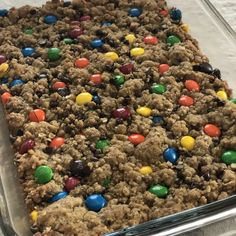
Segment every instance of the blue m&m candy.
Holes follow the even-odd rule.
[[[55,24],[57,21],[58,20],[56,16],[52,15],[48,15],[44,17],[44,22],[47,24]]]
[[[97,105],[101,104],[101,99],[98,95],[94,95],[92,101],[93,101],[97,104],[99,104]]]
[[[102,47],[104,43],[103,42],[101,39],[93,39],[95,40],[91,41],[91,45],[93,48],[97,48]]]
[[[164,151],[163,155],[165,160],[171,162],[173,164],[175,164],[177,161],[179,157],[179,154],[176,148],[174,148],[170,147],[172,148],[168,148]]]
[[[163,118],[160,116],[153,116],[152,120],[154,124],[160,124],[164,122]]]
[[[62,192],[60,192],[56,194],[47,201],[50,203],[52,203],[64,198],[68,196],[68,192],[64,191]]]
[[[142,10],[139,8],[131,8],[129,11],[129,15],[132,17],[138,17],[142,14]]]
[[[170,16],[173,21],[177,21],[177,22],[181,21],[182,17],[182,14],[181,10],[174,8],[172,8],[170,12]]]
[[[26,83],[22,80],[20,79],[16,79],[12,81],[9,85],[11,87],[17,86],[18,85],[22,85]]]
[[[85,201],[85,204],[87,208],[91,211],[99,212],[102,208],[106,206],[107,202],[105,198],[102,195],[98,194],[94,194],[89,196],[88,196]]]
[[[5,77],[1,78],[0,84],[7,84],[8,82],[8,77]]]
[[[8,10],[6,9],[0,9],[0,17],[4,17],[7,16],[8,12]]]
[[[35,52],[35,49],[31,47],[27,47],[22,49],[22,53],[24,57],[28,57],[32,56]]]

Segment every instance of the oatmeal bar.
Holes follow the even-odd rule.
[[[15,152],[15,159],[29,212],[32,231],[35,236],[90,236],[101,235],[225,198],[236,192],[236,103],[226,82],[222,80],[220,70],[213,67],[199,49],[198,43],[188,32],[188,26],[182,22],[182,11],[176,8],[168,8],[165,0],[93,0],[72,2],[51,1],[40,8],[25,6],[18,9],[0,10],[0,69],[1,97],[5,110],[10,133],[10,139]]]

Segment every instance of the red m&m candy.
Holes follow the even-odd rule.
[[[167,11],[169,10],[162,10],[161,9],[160,14],[165,17],[166,16],[167,16],[169,12]]]
[[[137,134],[133,134],[129,136],[128,139],[129,141],[135,145],[137,145],[145,141],[145,137],[143,135]]]
[[[71,177],[67,179],[65,183],[65,188],[67,191],[71,191],[72,190],[76,188],[74,187],[77,187],[79,183],[79,180],[78,179],[74,177]]]
[[[146,36],[144,39],[144,43],[147,44],[153,44],[154,45],[158,43],[158,41],[157,37],[153,36]]]
[[[95,84],[97,84],[95,85],[101,84],[102,80],[102,75],[100,74],[93,74],[92,76],[91,74],[90,81]]]
[[[82,35],[83,33],[82,29],[78,27],[75,27],[77,28],[73,28],[69,33],[69,36],[74,39]]]
[[[193,105],[194,103],[194,102],[193,98],[185,95],[183,95],[179,100],[179,104],[183,106],[188,106],[188,107]]]
[[[4,104],[8,103],[9,100],[12,95],[8,92],[4,92],[1,96],[2,103]]]
[[[66,84],[63,82],[57,81],[59,82],[55,82],[52,87],[54,91],[55,90],[61,89],[66,87]]]
[[[52,140],[50,144],[50,148],[51,147],[55,149],[60,148],[65,142],[64,138],[60,137],[56,137],[53,139]]]
[[[75,61],[75,66],[78,68],[84,68],[88,66],[90,62],[89,61],[87,58],[80,58]]]
[[[81,21],[87,21],[91,20],[91,16],[87,15],[83,15],[85,16],[82,16],[78,19]]]
[[[160,64],[159,69],[159,73],[162,74],[168,71],[169,69],[169,65],[167,64]]]
[[[19,152],[21,154],[25,154],[26,153],[35,146],[35,144],[34,140],[28,140],[23,143],[22,144],[20,147]]]
[[[34,110],[29,113],[29,120],[33,122],[40,122],[45,120],[46,119],[46,115],[44,111],[40,109],[36,109]]]
[[[189,91],[193,91],[197,92],[200,91],[200,87],[198,83],[196,81],[192,80],[186,80],[185,82],[185,86]]]
[[[213,137],[219,137],[221,134],[221,132],[219,128],[215,125],[211,124],[208,124],[204,126],[204,131],[208,136]]]

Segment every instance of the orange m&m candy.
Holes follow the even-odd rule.
[[[56,90],[61,89],[66,87],[66,84],[63,82],[57,81],[59,82],[55,82],[52,86],[53,90]]]
[[[160,13],[162,16],[167,16],[169,12],[167,11],[169,10],[161,10]]]
[[[216,126],[212,124],[208,124],[204,126],[204,129],[203,129],[206,134],[211,137],[218,137],[222,134],[221,133],[220,129]]]
[[[143,135],[137,134],[133,134],[129,136],[128,139],[129,141],[135,145],[137,145],[143,142],[144,142],[145,138]]]
[[[86,58],[80,58],[75,61],[75,66],[78,68],[84,68],[88,66],[89,64],[89,60]]]
[[[200,90],[200,86],[199,85],[196,81],[192,80],[186,80],[185,83],[185,87],[190,91],[194,91],[198,92]]]
[[[168,71],[169,69],[169,65],[167,64],[161,64],[159,67],[159,73],[162,74]]]
[[[191,106],[195,103],[194,102],[193,98],[185,95],[182,95],[179,100],[179,104],[183,106]]]
[[[60,148],[65,142],[64,138],[60,137],[56,137],[53,139],[52,140],[49,146],[55,149]]]
[[[8,103],[9,100],[12,95],[8,92],[4,92],[1,96],[2,102],[4,104]]]
[[[44,111],[40,109],[36,109],[34,110],[29,113],[29,120],[33,122],[40,122],[45,120],[46,119],[46,115]]]
[[[154,45],[158,43],[158,41],[157,37],[153,36],[146,36],[144,39],[144,43],[147,44],[153,44]]]
[[[93,74],[92,76],[91,74],[90,81],[95,84],[97,84],[95,85],[101,84],[102,80],[102,78],[101,74]]]

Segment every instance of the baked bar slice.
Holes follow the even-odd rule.
[[[231,91],[221,78],[220,71],[209,64],[208,58],[200,52],[197,41],[189,35],[187,25],[182,22],[182,12],[175,8],[168,8],[164,0],[92,0],[94,1],[72,3],[60,1],[49,2],[40,8],[27,6],[17,9],[13,8],[8,11],[0,10],[0,62],[1,96],[5,109],[12,145],[15,151],[15,160],[24,192],[34,235],[61,236],[100,235],[225,198],[235,193],[236,183],[236,127],[235,123],[236,111],[235,100],[231,100]]]

